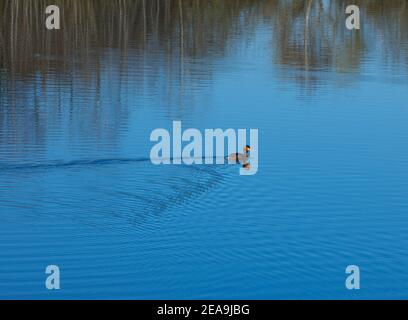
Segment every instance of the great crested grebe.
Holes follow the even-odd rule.
[[[244,151],[243,155],[242,153],[235,153],[228,156],[228,161],[230,161],[240,163],[244,163],[248,162],[249,158],[249,153],[251,149],[252,148],[248,145],[246,145],[243,150]]]

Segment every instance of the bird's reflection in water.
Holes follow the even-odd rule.
[[[251,147],[248,145],[246,145],[243,149],[243,153],[234,153],[229,155],[228,158],[228,163],[231,164],[241,164],[243,169],[247,170],[250,170],[251,168],[249,160],[250,160],[250,155]]]

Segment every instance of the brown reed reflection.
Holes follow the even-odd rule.
[[[62,29],[55,33],[44,28],[45,8],[49,3],[43,0],[0,0],[1,27],[0,38],[0,61],[2,68],[10,71],[11,76],[17,74],[22,76],[35,72],[43,73],[52,69],[62,72],[67,71],[73,56],[80,56],[77,62],[79,69],[97,71],[104,48],[120,48],[125,63],[129,49],[136,49],[148,55],[154,52],[161,52],[171,63],[180,63],[179,72],[185,72],[184,61],[192,57],[217,57],[227,53],[232,40],[250,37],[250,32],[261,20],[273,26],[272,47],[276,50],[275,63],[309,70],[332,67],[341,70],[355,70],[363,57],[367,45],[375,35],[381,35],[384,41],[383,50],[392,52],[391,57],[407,59],[408,27],[408,9],[406,0],[390,0],[355,1],[362,9],[364,28],[359,32],[350,33],[344,27],[346,1],[328,1],[316,0],[294,1],[272,0],[226,0],[222,1],[180,0],[114,0],[110,1],[96,0],[58,0],[54,2],[61,7]]]
[[[50,31],[45,28],[45,7],[51,3],[44,0],[0,0],[0,121],[11,135],[0,135],[0,143],[20,142],[33,140],[41,145],[44,137],[46,119],[59,119],[67,111],[72,126],[78,126],[78,136],[98,135],[95,139],[115,141],[120,128],[127,120],[129,114],[128,103],[122,101],[122,91],[131,90],[136,97],[148,87],[153,92],[159,92],[167,106],[177,106],[177,110],[169,110],[179,115],[184,110],[191,110],[194,106],[192,90],[201,83],[210,83],[216,60],[234,52],[234,43],[250,41],[259,25],[269,29],[271,62],[279,67],[278,80],[291,81],[312,90],[322,80],[317,71],[352,72],[358,73],[363,62],[371,52],[381,50],[385,61],[396,61],[408,65],[408,6],[406,0],[387,0],[353,1],[362,8],[362,31],[349,32],[344,26],[347,1],[299,0],[226,0],[220,1],[186,0],[57,0],[52,2],[61,8],[61,31]],[[104,75],[109,65],[110,101],[102,99]],[[138,86],[127,87],[130,75]],[[112,103],[113,107],[103,106],[101,102]],[[111,129],[107,131],[102,129],[107,122]],[[80,126],[85,121],[93,126]],[[157,89],[159,78],[161,87]],[[21,132],[20,127],[28,128]],[[25,105],[24,113],[20,108]]]

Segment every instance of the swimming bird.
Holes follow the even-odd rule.
[[[244,153],[238,153],[230,154],[228,157],[228,161],[239,163],[246,163],[249,159],[249,153],[251,149],[252,148],[248,145],[246,145],[243,150]]]

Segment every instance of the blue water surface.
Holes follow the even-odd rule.
[[[277,25],[264,17],[255,17],[250,29],[230,34],[223,52],[217,52],[217,43],[207,45],[215,51],[208,55],[177,52],[168,57],[165,48],[152,46],[144,50],[133,47],[91,47],[86,56],[80,52],[64,60],[66,71],[55,67],[58,56],[33,53],[30,59],[33,66],[46,64],[47,68],[22,75],[4,65],[0,69],[0,298],[45,299],[75,298],[188,299],[324,299],[407,298],[408,284],[408,60],[395,58],[395,52],[386,51],[383,36],[372,24],[362,30],[365,46],[353,47],[352,54],[361,54],[356,65],[351,63],[341,41],[329,53],[319,37],[314,39],[309,53],[301,47],[298,53],[314,61],[309,64],[284,63],[278,51]],[[259,169],[255,176],[240,176],[237,165],[152,165],[149,159],[151,131],[157,128],[171,129],[175,120],[182,121],[183,128],[242,128],[259,130]],[[45,267],[54,264],[61,269],[61,290],[46,290]],[[358,265],[361,272],[361,290],[346,290],[347,265]],[[88,63],[93,54],[99,57],[98,65]],[[180,36],[168,41],[177,47]],[[351,40],[356,35],[343,31]]]

